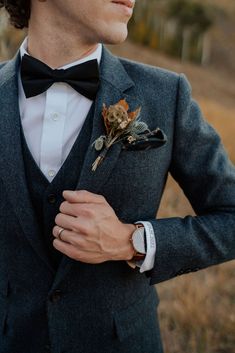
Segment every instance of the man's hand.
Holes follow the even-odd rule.
[[[65,200],[60,207],[60,213],[56,216],[55,221],[56,225],[53,229],[53,234],[56,238],[53,242],[53,246],[59,251],[73,259],[88,263],[101,263],[110,260],[129,260],[133,257],[134,251],[130,238],[135,229],[134,224],[124,224],[118,219],[114,211],[103,196],[82,190],[80,191],[64,191],[63,196]],[[65,229],[61,233],[62,242],[58,237],[61,229]]]

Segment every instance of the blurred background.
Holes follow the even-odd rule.
[[[231,159],[235,164],[235,28],[235,0],[137,0],[134,15],[129,25],[129,38],[124,44],[108,48],[115,54],[178,72],[184,72],[190,80],[193,90],[193,95],[199,103],[206,118],[219,132]],[[184,275],[158,285],[161,302],[159,308],[159,314],[163,340],[166,353],[235,353],[235,260],[222,265],[216,266],[191,274]],[[162,202],[158,217],[184,216],[193,213],[192,208],[175,182],[169,177]],[[7,17],[2,10],[0,14],[0,61],[5,60],[13,56],[25,34],[8,25]]]

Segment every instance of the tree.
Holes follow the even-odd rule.
[[[178,56],[183,60],[192,60],[207,63],[210,55],[210,39],[207,32],[213,22],[212,17],[209,12],[207,6],[193,0],[143,0],[137,2],[132,22],[130,24],[130,37],[135,41],[166,52],[171,55]]]

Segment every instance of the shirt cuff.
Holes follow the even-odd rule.
[[[143,221],[139,221],[135,223],[137,224],[141,224],[143,225],[145,229],[146,241],[147,246],[145,258],[144,260],[138,261],[136,263],[137,266],[140,267],[140,273],[151,270],[154,266],[156,250],[156,241],[153,227],[151,223],[149,222]]]

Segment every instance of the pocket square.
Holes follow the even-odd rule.
[[[163,145],[167,142],[167,138],[163,131],[158,128],[152,131],[148,131],[135,136],[127,137],[123,142],[123,149],[136,151],[145,150],[161,147]]]

